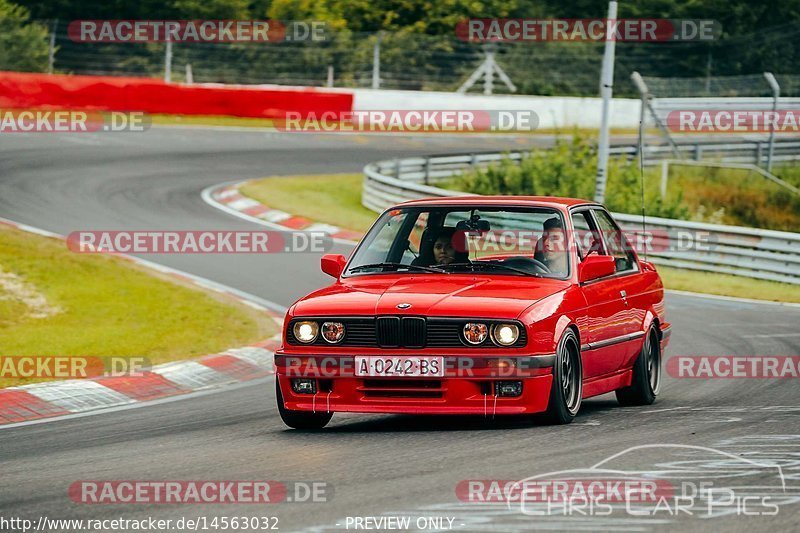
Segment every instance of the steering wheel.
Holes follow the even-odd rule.
[[[551,273],[550,268],[542,262],[534,258],[522,256],[516,256],[508,259],[502,262],[516,268],[520,268],[526,270],[532,267],[535,273],[542,273],[546,274]]]

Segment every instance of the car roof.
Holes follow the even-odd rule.
[[[474,205],[479,204],[495,206],[523,206],[538,207],[567,208],[579,205],[601,205],[594,202],[582,199],[547,196],[493,196],[466,195],[450,197],[428,198],[408,201],[397,205],[401,206],[450,205],[456,206],[461,205]]]

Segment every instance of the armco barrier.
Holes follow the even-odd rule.
[[[690,235],[701,241],[699,246],[680,246],[676,249],[661,249],[650,252],[647,258],[658,264],[693,270],[721,273],[796,284],[800,284],[800,234],[650,217],[646,217],[647,231],[656,231],[670,242],[680,244]],[[463,196],[468,193],[437,188],[429,184],[457,175],[467,169],[486,165],[506,157],[517,160],[524,156],[520,153],[487,153],[387,160],[368,164],[364,169],[362,205],[378,213],[397,203],[418,198]],[[613,214],[624,229],[630,232],[641,232],[641,216],[625,214]],[[617,149],[617,153],[625,153],[625,149]]]
[[[271,87],[219,85],[215,84],[173,84],[150,78],[51,75],[10,72],[0,72],[0,108],[30,108],[73,109],[113,111],[141,111],[152,114],[225,115],[244,117],[273,118],[281,117],[288,111],[319,114],[328,111],[343,112],[352,110],[353,95],[345,92],[328,92],[311,88],[294,88],[282,89]]]

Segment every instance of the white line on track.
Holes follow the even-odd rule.
[[[199,285],[216,292],[230,293],[259,307],[278,312],[279,313],[285,313],[288,308],[280,304],[220,283],[211,280],[203,277],[157,263],[136,256],[125,254],[116,254],[128,257],[135,262],[144,266],[150,269],[169,274],[175,274],[190,279]],[[65,239],[62,235],[39,228],[0,217],[0,222],[4,222],[16,227],[24,231],[52,238]]]
[[[772,334],[757,334],[741,335],[742,338],[766,338],[789,337],[800,337],[800,333],[776,333]]]

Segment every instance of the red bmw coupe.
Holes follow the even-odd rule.
[[[583,399],[614,391],[621,405],[653,404],[660,387],[662,354],[668,342],[671,326],[665,321],[663,285],[653,264],[640,259],[630,241],[603,206],[582,200],[545,197],[461,197],[406,202],[384,212],[347,260],[342,254],[322,257],[322,270],[336,279],[334,283],[299,300],[289,310],[284,323],[282,345],[275,355],[277,404],[283,421],[292,428],[322,428],[336,412],[431,414],[522,415],[541,413],[553,423],[568,423],[577,415]]]

